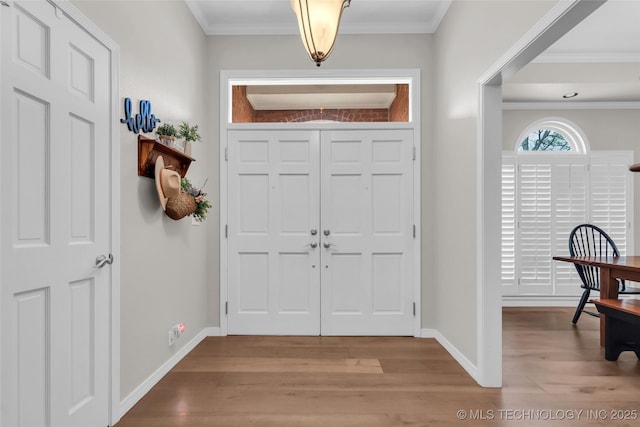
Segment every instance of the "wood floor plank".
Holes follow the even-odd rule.
[[[376,359],[312,358],[236,357],[220,357],[192,356],[184,359],[173,369],[177,372],[183,371],[212,372],[249,372],[260,373],[267,372],[296,373],[300,372],[305,373],[358,373],[379,374],[383,373],[380,362]]]
[[[606,362],[599,340],[599,320],[584,315],[577,326],[571,326],[572,308],[504,308],[503,313],[503,388],[481,388],[435,340],[406,337],[260,337],[240,336],[207,338],[190,353],[123,417],[116,427],[224,427],[229,426],[290,427],[501,426],[519,427],[536,426],[604,426],[623,427],[640,425],[640,362],[633,353],[625,352],[617,362]],[[612,420],[613,414],[626,414],[631,418]]]

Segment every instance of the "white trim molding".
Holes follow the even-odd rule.
[[[503,102],[502,107],[505,110],[635,110],[640,109],[640,102]]]
[[[608,52],[578,53],[559,52],[555,53],[543,53],[531,62],[547,64],[553,63],[633,63],[640,62],[640,53],[636,52]]]
[[[413,129],[413,134],[416,159],[414,163],[414,219],[416,227],[416,237],[414,241],[414,299],[416,307],[414,326],[414,336],[419,336],[421,329],[421,211],[421,120],[421,75],[419,69],[344,69],[340,70],[318,69],[311,72],[307,70],[221,70],[220,75],[220,133],[219,138],[220,182],[220,266],[220,335],[225,336],[228,331],[228,321],[226,313],[226,303],[228,299],[228,275],[226,266],[228,262],[227,240],[224,236],[228,222],[227,202],[228,188],[228,165],[226,158],[228,131],[242,129],[322,129],[372,129],[372,123],[286,123],[232,123],[232,85],[243,85],[364,84],[410,84],[409,123],[374,123],[376,129]]]
[[[208,19],[208,16],[217,11],[203,9],[202,1],[186,0],[185,2],[206,35],[299,35],[298,26],[292,12],[290,20],[284,15],[290,12],[290,7],[287,1],[277,2],[273,5],[267,5],[270,12],[257,22],[253,19],[246,19],[242,22],[236,18],[238,14],[232,13],[225,6],[218,9],[230,19]],[[419,13],[413,15],[418,19],[401,19],[387,19],[374,11],[375,5],[370,8],[365,5],[361,12],[367,15],[368,19],[352,20],[346,20],[341,23],[340,34],[410,34],[435,33],[453,0],[440,0],[431,5],[426,5],[426,8],[420,7]],[[255,13],[252,18],[256,18]]]
[[[502,306],[505,307],[576,307],[580,298],[579,296],[502,296]]]
[[[462,367],[476,382],[479,382],[478,375],[478,367],[465,357],[463,353],[460,351],[438,331],[434,329],[428,329],[426,328],[421,330],[420,334],[420,338],[424,338],[435,339]]]

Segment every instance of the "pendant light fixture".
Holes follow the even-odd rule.
[[[303,43],[311,59],[319,66],[330,55],[335,43],[338,31],[340,21],[343,9],[350,5],[351,0],[291,0],[291,6],[297,17],[300,32]]]

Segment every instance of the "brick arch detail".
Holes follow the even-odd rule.
[[[310,109],[308,110],[292,110],[264,111],[256,110],[254,114],[255,122],[305,122],[327,120],[325,121],[344,122],[389,122],[389,109]]]

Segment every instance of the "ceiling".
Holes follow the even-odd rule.
[[[640,0],[609,0],[508,81],[503,83],[503,97],[505,101],[520,102],[640,102]],[[563,99],[563,95],[576,92],[579,96],[569,99]]]
[[[251,86],[247,87],[247,98],[255,110],[294,110],[319,108],[330,109],[388,109],[396,97],[396,86],[391,84],[327,85],[271,85]]]
[[[577,102],[581,101],[602,102],[640,102],[640,0],[609,0],[529,65],[503,84],[503,97],[505,101],[520,102]],[[207,35],[214,35],[298,34],[297,23],[288,0],[186,0],[187,4]],[[350,7],[344,12],[340,28],[340,34],[395,33],[434,33],[453,0],[352,0]],[[563,100],[562,95],[576,91],[578,96],[569,100]]]

